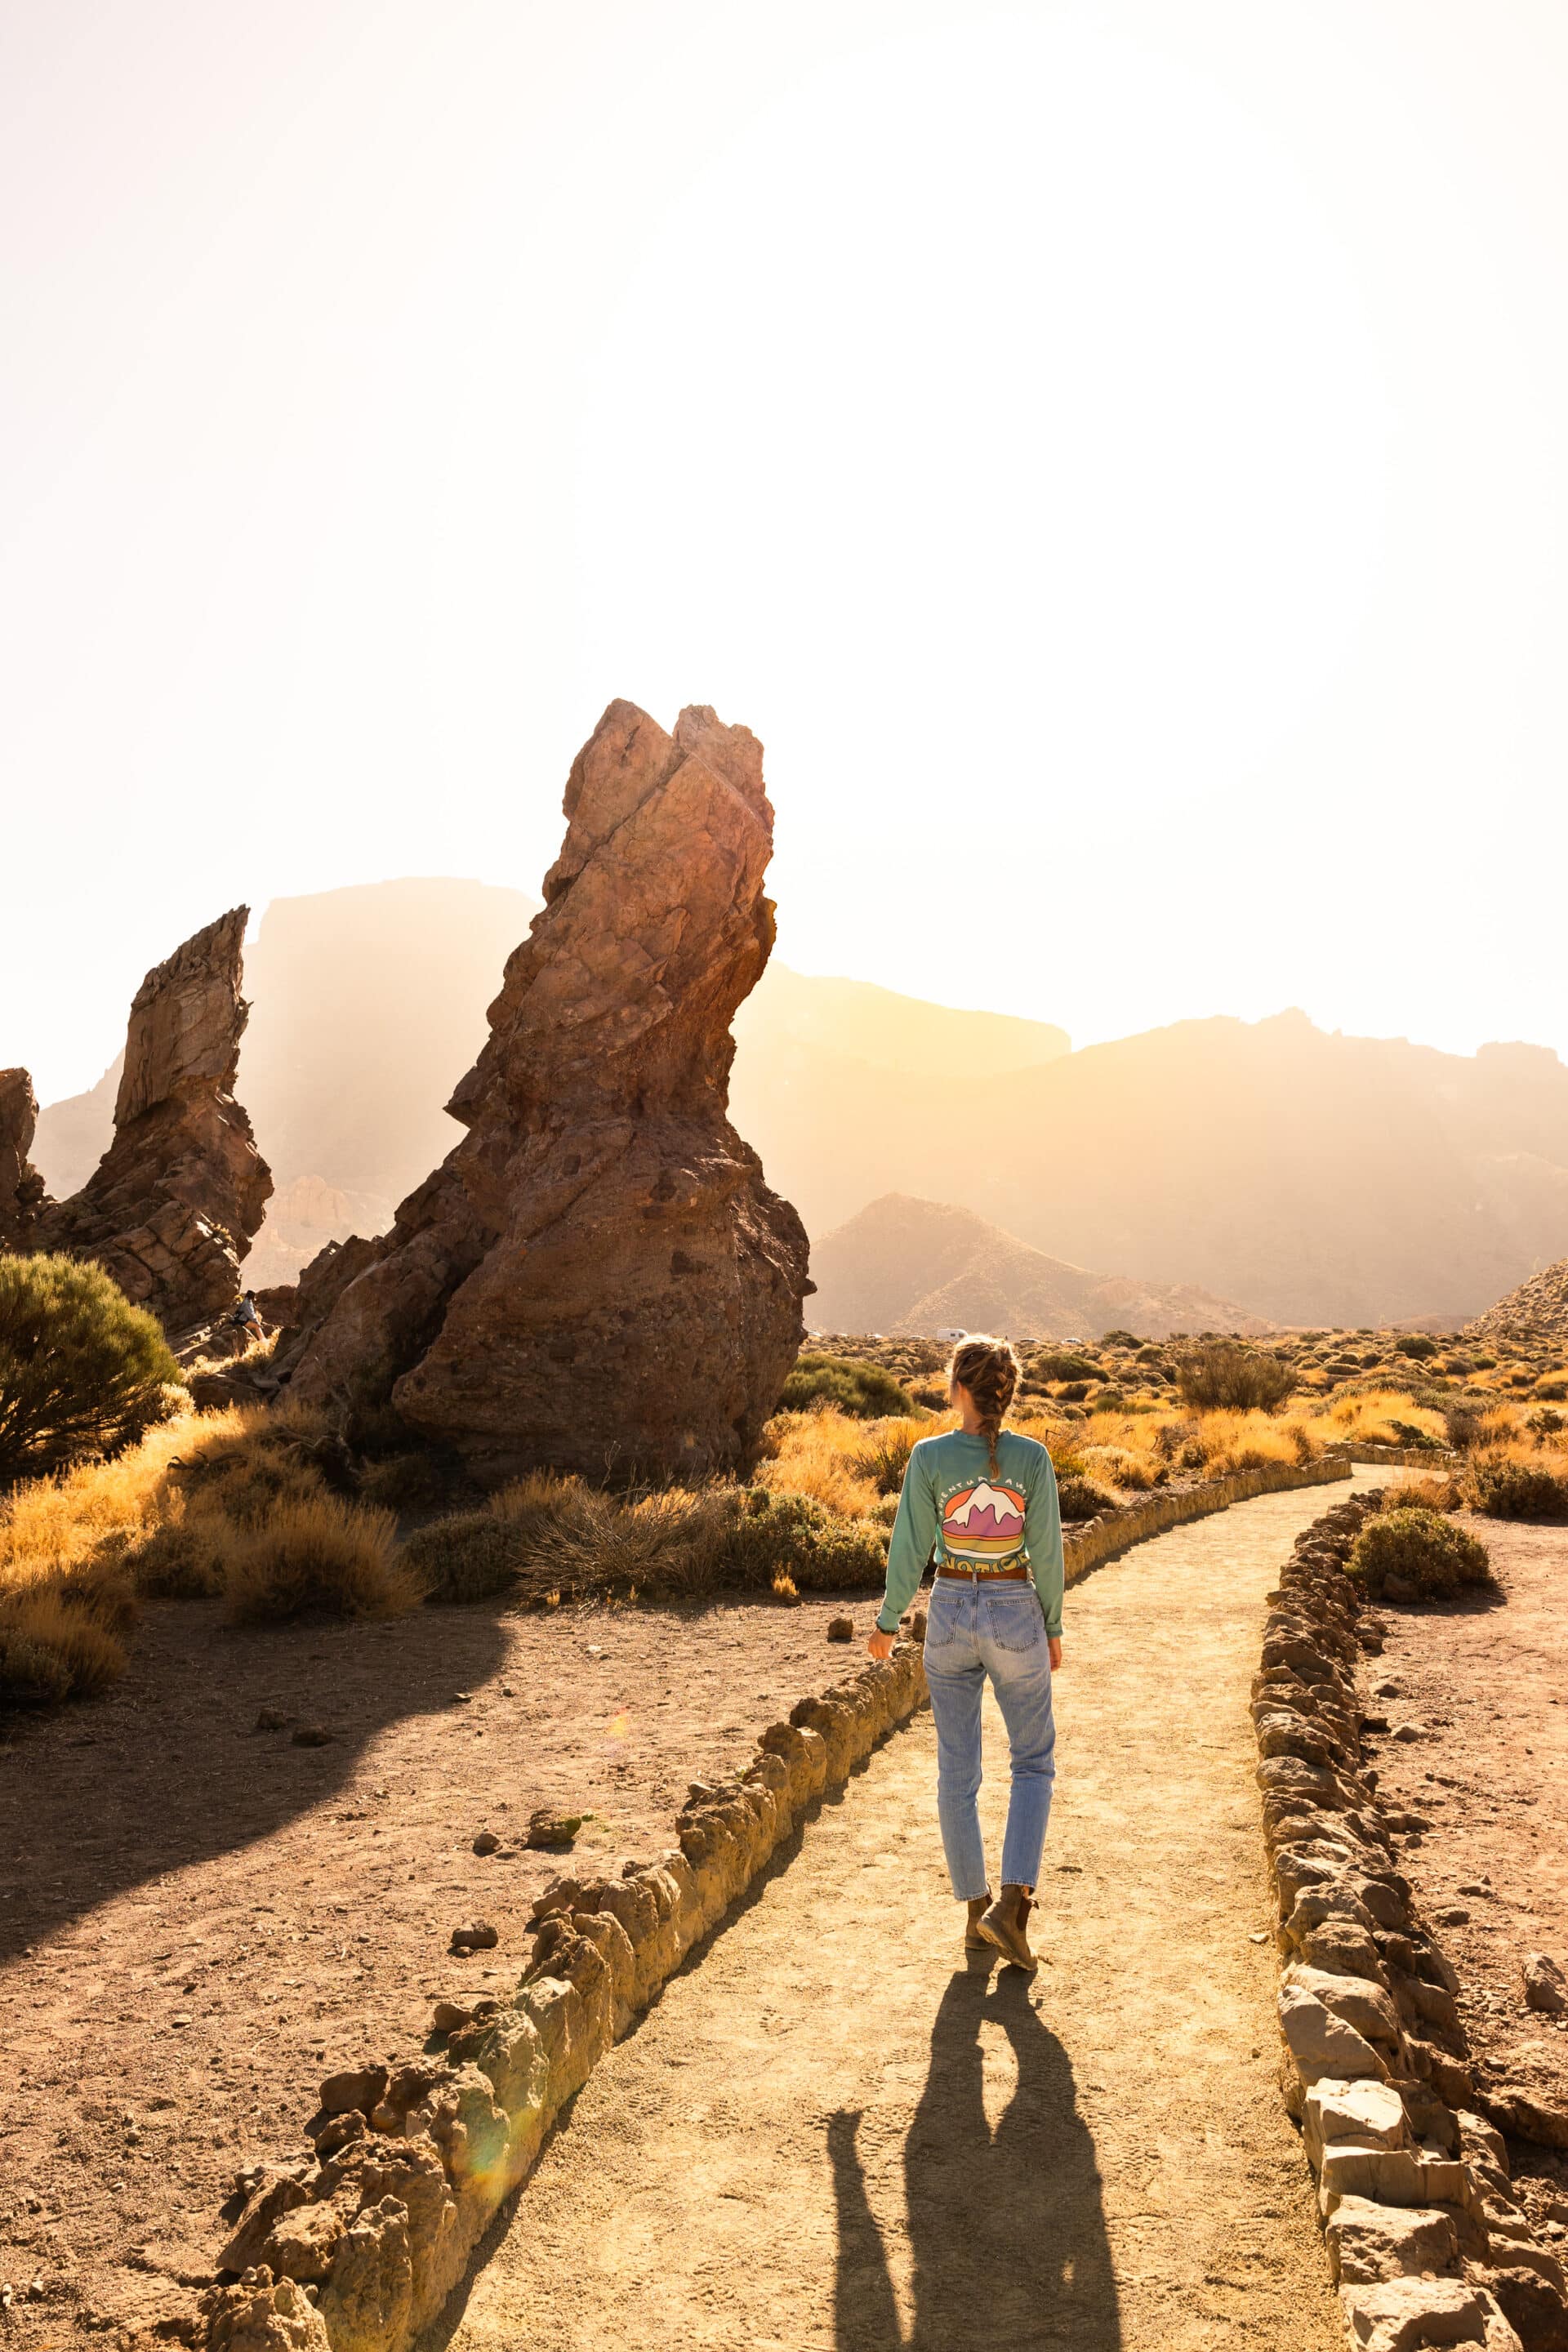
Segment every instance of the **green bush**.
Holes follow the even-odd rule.
[[[1462,1479],[1464,1496],[1473,1508],[1486,1516],[1515,1519],[1558,1519],[1568,1517],[1568,1480],[1541,1465],[1483,1451],[1472,1454]]]
[[[100,1267],[62,1255],[0,1256],[0,1487],[57,1469],[69,1461],[137,1437],[183,1402],[182,1375],[154,1317],[133,1305]]]
[[[1187,1351],[1176,1360],[1175,1380],[1184,1402],[1192,1408],[1278,1411],[1296,1385],[1293,1368],[1275,1356],[1237,1342],[1215,1339]]]
[[[1394,1351],[1403,1357],[1417,1360],[1429,1359],[1438,1353],[1437,1342],[1428,1336],[1420,1334],[1406,1334],[1396,1339],[1394,1343]]]
[[[1097,1366],[1082,1355],[1066,1351],[1054,1351],[1037,1357],[1029,1368],[1036,1378],[1047,1381],[1087,1381],[1099,1376]]]
[[[780,1400],[780,1410],[805,1411],[816,1406],[832,1406],[854,1417],[875,1418],[910,1412],[911,1398],[899,1381],[880,1366],[861,1360],[807,1352],[801,1355],[786,1378]]]
[[[1357,1538],[1347,1561],[1347,1570],[1372,1597],[1394,1600],[1453,1598],[1464,1590],[1493,1582],[1487,1549],[1478,1538],[1436,1510],[1417,1506],[1394,1507],[1367,1521]]]

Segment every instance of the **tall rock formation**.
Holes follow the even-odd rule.
[[[37,1119],[37,1106],[27,1070],[19,1067],[0,1070],[0,1251],[27,1250],[32,1247],[30,1236],[44,1193],[44,1181],[28,1160]]]
[[[757,739],[702,707],[683,710],[672,736],[629,702],[612,703],[573,766],[565,794],[566,835],[527,940],[510,957],[485,1046],[447,1108],[469,1132],[403,1204],[388,1235],[323,1253],[301,1278],[297,1331],[284,1336],[278,1364],[306,1400],[392,1404],[412,1429],[456,1447],[488,1484],[533,1466],[703,1472],[747,1462],[801,1339],[808,1243],[796,1212],[764,1185],[760,1161],[726,1118],[733,1014],[763,970],[773,941],[773,908],[762,890],[773,830]]]
[[[46,1204],[34,1224],[32,1248],[63,1250],[99,1261],[135,1302],[150,1307],[174,1334],[224,1312],[239,1296],[239,1263],[261,1221],[272,1180],[256,1148],[247,1117],[234,1097],[239,1045],[248,1009],[240,992],[243,941],[248,910],[239,907],[195,934],[146,976],[132,1003],[111,1145],[84,1188],[63,1202]]]

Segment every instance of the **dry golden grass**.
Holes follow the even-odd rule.
[[[225,1566],[224,1592],[230,1615],[240,1622],[323,1614],[379,1619],[406,1612],[425,1599],[425,1586],[397,1553],[394,1515],[322,1493],[278,1505],[260,1526],[238,1532]]]

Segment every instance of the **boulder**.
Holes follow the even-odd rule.
[[[757,739],[703,708],[683,710],[672,735],[628,702],[613,703],[574,764],[564,797],[568,830],[529,937],[510,958],[485,1048],[447,1107],[468,1134],[402,1205],[390,1233],[374,1244],[353,1242],[306,1269],[275,1366],[304,1401],[394,1408],[409,1428],[458,1451],[479,1481],[494,1486],[534,1467],[701,1474],[747,1465],[802,1337],[808,1243],[797,1214],[766,1187],[759,1160],[726,1119],[733,1013],[762,974],[773,941],[773,911],[762,888],[773,832]]]
[[[153,1310],[173,1336],[224,1313],[240,1296],[239,1264],[261,1222],[272,1179],[254,1143],[248,1118],[234,1097],[239,1045],[249,1010],[240,992],[243,941],[248,909],[238,907],[195,935],[146,976],[132,1003],[111,1144],[86,1185],[68,1201],[43,1203],[33,1221],[29,1246],[98,1260],[133,1301]]]

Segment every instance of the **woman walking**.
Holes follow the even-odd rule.
[[[1048,1820],[1054,1777],[1053,1671],[1061,1667],[1062,1538],[1054,1467],[1043,1444],[1001,1428],[1016,1384],[1018,1363],[1007,1343],[976,1336],[957,1346],[950,1368],[950,1396],[962,1423],[957,1430],[919,1441],[911,1451],[890,1541],[884,1601],[869,1646],[873,1658],[885,1658],[934,1549],[937,1567],[923,1648],[938,1746],[938,1816],[953,1895],[968,1906],[967,1947],[991,1946],[1025,1969],[1037,1966],[1026,1933]],[[1009,1737],[1012,1776],[998,1897],[992,1900],[976,1802],[982,1780],[982,1702],[990,1677]]]

